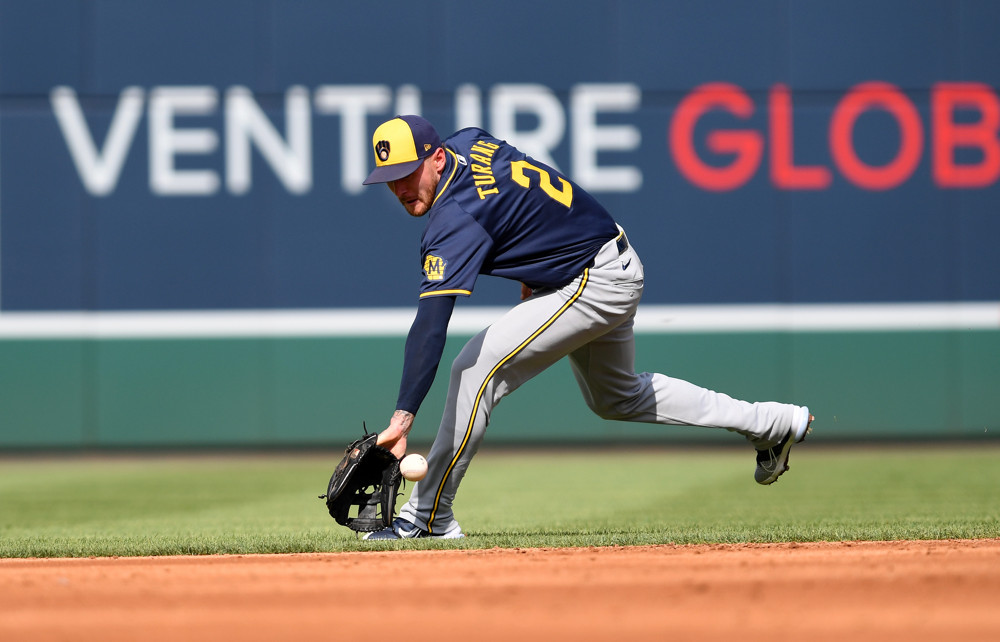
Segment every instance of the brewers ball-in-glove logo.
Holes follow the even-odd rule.
[[[388,160],[390,151],[390,145],[389,141],[385,140],[381,140],[376,144],[375,149],[376,154],[380,160],[380,161],[385,162]]]
[[[428,280],[433,281],[439,281],[444,279],[445,273],[446,263],[444,259],[428,254],[425,259],[424,268],[424,272]]]

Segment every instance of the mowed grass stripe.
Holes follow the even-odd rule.
[[[474,460],[454,508],[470,537],[460,542],[413,541],[377,546],[395,548],[587,546],[688,543],[965,538],[1000,537],[1000,505],[995,496],[1000,483],[999,446],[827,448],[806,443],[793,449],[791,471],[769,488],[753,483],[753,452],[747,449],[654,449],[643,451],[591,451],[483,452]],[[333,522],[319,497],[336,462],[325,456],[191,456],[193,457],[12,459],[0,462],[0,557],[40,557],[193,554],[235,554],[370,550],[376,547]]]

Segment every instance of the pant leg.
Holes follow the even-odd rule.
[[[444,414],[428,458],[428,475],[415,485],[409,501],[400,511],[400,516],[433,533],[443,533],[457,526],[451,507],[459,485],[484,436],[493,408],[502,398],[564,356],[572,355],[573,367],[589,405],[612,418],[656,423],[722,427],[745,434],[758,444],[782,438],[791,425],[794,406],[770,402],[751,404],[659,374],[635,374],[632,323],[643,288],[643,268],[631,247],[620,255],[614,240],[603,247],[591,268],[561,289],[530,297],[465,345],[452,367]]]
[[[414,487],[410,500],[399,512],[402,517],[431,532],[445,532],[457,525],[452,512],[452,504],[459,485],[484,436],[493,408],[505,396],[560,359],[629,320],[633,316],[642,293],[642,264],[630,249],[621,255],[614,239],[603,246],[594,261],[594,265],[564,287],[535,295],[516,306],[490,327],[468,342],[452,366],[448,395],[440,427],[428,456],[428,475]]]
[[[443,533],[456,526],[452,505],[457,489],[482,441],[493,409],[505,396],[575,349],[603,333],[610,322],[600,315],[595,315],[583,301],[589,282],[586,272],[566,287],[533,297],[516,306],[495,323],[467,343],[452,365],[444,413],[435,439],[428,456],[428,473],[413,489],[410,499],[400,511],[400,516],[433,533]]]
[[[770,445],[783,438],[793,421],[796,406],[774,402],[747,402],[659,373],[635,373],[634,366],[635,353],[633,325],[631,320],[569,354],[573,371],[588,406],[598,415],[607,419],[676,425],[722,428],[742,434],[757,445]]]
[[[792,425],[797,406],[774,402],[751,403],[658,373],[635,373],[634,317],[639,297],[624,298],[618,294],[637,285],[640,297],[644,277],[642,263],[630,247],[619,257],[604,256],[591,271],[591,308],[603,310],[607,315],[620,314],[625,318],[609,324],[597,335],[569,354],[573,371],[588,406],[600,416],[611,419],[662,424],[722,428],[745,435],[757,447],[771,446],[785,436]]]

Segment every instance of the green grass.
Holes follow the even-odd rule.
[[[335,457],[254,456],[51,459],[0,460],[0,557],[56,557],[272,553],[367,550],[391,548],[469,548],[845,540],[883,540],[1000,537],[1000,448],[882,446],[863,449],[828,449],[804,445],[793,452],[792,470],[771,487],[760,487],[752,481],[753,456],[751,450],[669,450],[602,454],[591,452],[480,453],[465,479],[454,509],[469,537],[460,541],[411,541],[378,545],[360,540],[329,517],[318,495],[324,491]]]

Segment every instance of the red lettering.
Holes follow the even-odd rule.
[[[776,187],[787,189],[824,189],[830,186],[832,179],[831,173],[827,168],[820,166],[794,166],[793,113],[791,95],[787,87],[781,84],[775,84],[771,90],[769,111],[770,121],[770,141],[771,149],[770,164],[772,181]]]
[[[723,109],[741,118],[749,118],[754,112],[753,102],[740,87],[727,83],[708,83],[698,87],[679,103],[669,129],[669,146],[679,169],[686,178],[696,185],[706,190],[721,191],[733,190],[745,184],[752,176],[760,165],[763,149],[763,140],[759,133],[748,130],[723,130],[711,132],[706,139],[709,150],[718,154],[734,154],[735,158],[727,167],[714,167],[703,162],[696,152],[693,139],[695,126],[702,115],[712,109]]]
[[[935,183],[941,188],[982,187],[990,185],[1000,177],[1000,144],[997,137],[1000,126],[1000,102],[988,86],[980,83],[937,83],[932,87],[931,102],[933,137],[932,167]],[[954,151],[960,147],[980,149],[983,159],[977,164],[959,164],[955,162]],[[973,123],[955,123],[954,112],[958,107],[977,110],[981,115],[980,121]]]
[[[837,170],[852,184],[868,190],[888,190],[898,187],[912,176],[920,162],[924,146],[924,125],[915,104],[892,83],[875,81],[854,85],[836,105],[829,125],[828,140],[831,156]],[[932,153],[930,162],[933,180],[939,188],[982,188],[996,183],[1000,177],[1000,98],[990,85],[974,82],[943,82],[934,84],[930,91]],[[706,135],[705,147],[714,154],[731,156],[726,165],[710,164],[698,155],[694,138],[699,119],[712,110],[724,111],[744,120],[754,115],[755,104],[743,89],[731,83],[706,83],[696,88],[679,103],[669,127],[668,144],[679,171],[694,185],[710,191],[730,191],[745,185],[759,169],[763,152],[763,133],[748,129],[714,129]],[[768,138],[771,181],[777,189],[822,190],[832,185],[832,170],[822,165],[795,165],[793,96],[787,85],[775,84],[769,93]],[[858,119],[872,109],[885,112],[896,122],[900,135],[899,146],[890,162],[875,166],[859,157],[853,138]],[[979,119],[974,121],[968,112],[978,112]]]
[[[835,163],[847,179],[861,187],[872,190],[886,190],[896,187],[909,178],[920,161],[923,145],[923,129],[917,110],[909,99],[895,86],[882,82],[870,82],[855,85],[835,108],[829,134],[831,150]],[[864,163],[856,154],[853,143],[853,128],[858,117],[864,112],[873,108],[883,109],[895,118],[900,128],[900,148],[895,158],[885,166],[875,167]]]

